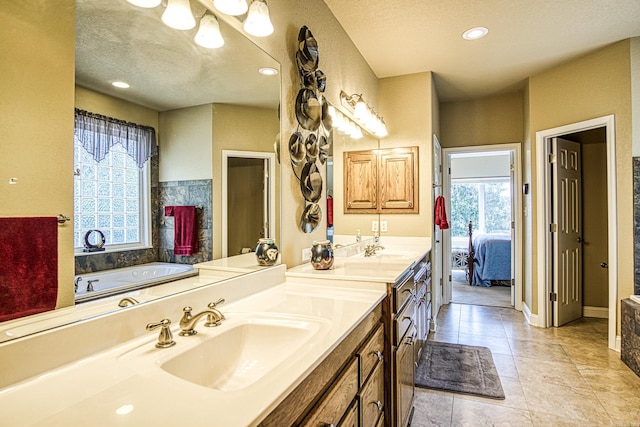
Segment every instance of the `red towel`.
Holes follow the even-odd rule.
[[[434,215],[435,221],[435,225],[439,226],[441,230],[442,229],[448,229],[449,227],[447,220],[445,204],[445,200],[443,196],[437,196],[435,203],[435,211]]]
[[[58,291],[58,225],[56,217],[33,217],[11,218],[5,217],[0,219],[0,322],[55,309]]]
[[[195,206],[167,206],[165,209],[165,216],[175,216],[174,231],[174,254],[189,256],[198,252],[198,235],[196,211]]]
[[[327,197],[327,226],[329,227],[333,226],[333,198],[331,197]]]

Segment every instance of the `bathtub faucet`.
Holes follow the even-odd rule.
[[[77,292],[78,290],[78,286],[80,281],[82,281],[82,277],[81,276],[77,276],[74,281],[74,291]]]
[[[126,297],[121,299],[118,305],[120,307],[125,307],[139,303],[140,302],[131,297]]]
[[[88,280],[87,282],[87,286],[86,291],[89,292],[93,292],[94,290],[93,282],[97,282],[101,279],[95,279],[93,280]]]

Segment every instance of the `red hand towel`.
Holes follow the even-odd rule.
[[[169,216],[173,215],[175,217],[174,230],[174,255],[184,255],[188,256],[198,252],[198,235],[196,211],[195,206],[166,206],[164,215]]]
[[[435,213],[434,211],[435,224],[441,228],[439,229],[448,229],[449,225],[447,221],[445,202],[444,196],[437,196],[435,203]]]
[[[333,226],[333,198],[328,196],[327,201],[327,226],[329,227]]]
[[[0,321],[4,321],[54,309],[56,305],[58,290],[58,226],[56,217],[25,217],[23,218],[0,218]]]

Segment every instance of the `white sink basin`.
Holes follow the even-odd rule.
[[[412,264],[412,263],[420,254],[414,251],[379,249],[374,255],[367,257],[362,252],[352,257],[345,258],[344,264],[345,268],[345,273],[349,275],[366,276],[375,276],[383,272],[391,271],[400,273]]]
[[[286,366],[294,362],[296,358],[312,348],[310,342],[315,335],[329,328],[330,322],[326,320],[299,316],[264,314],[253,314],[235,319],[233,314],[226,313],[227,319],[221,326],[214,328],[206,328],[201,321],[195,328],[200,332],[192,337],[173,336],[178,344],[168,349],[156,349],[149,343],[120,357],[122,361],[146,370],[152,368],[197,385],[224,392],[238,391],[246,388],[267,376],[279,367]]]

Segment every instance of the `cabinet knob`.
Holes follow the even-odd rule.
[[[378,360],[381,361],[383,360],[383,354],[379,351],[373,351],[371,354],[377,357]]]
[[[334,427],[336,426],[332,423],[322,423],[322,427]]]

